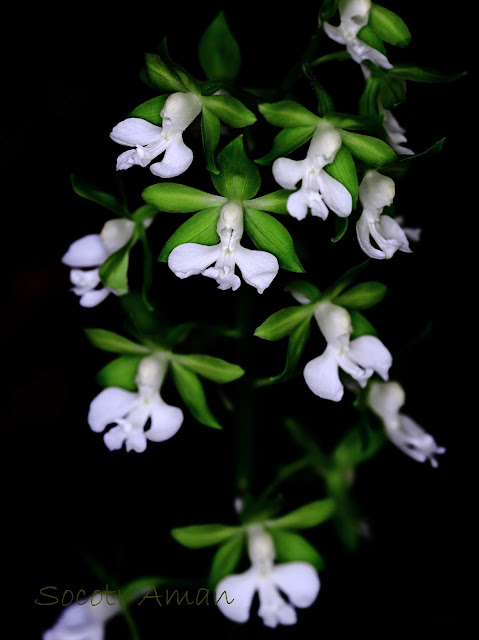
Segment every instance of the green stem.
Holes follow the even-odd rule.
[[[342,61],[352,59],[347,51],[342,51],[340,52],[336,52],[324,55],[311,62],[310,61],[310,66],[315,67],[330,61]]]
[[[305,456],[281,468],[274,479],[260,495],[259,500],[263,500],[269,497],[272,493],[276,491],[278,487],[291,477],[303,470],[314,465],[315,459],[310,456]]]

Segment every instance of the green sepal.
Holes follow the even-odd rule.
[[[211,246],[219,243],[219,237],[216,230],[219,216],[221,211],[221,207],[212,207],[198,212],[181,225],[172,235],[163,247],[157,261],[166,262],[172,250],[179,245],[191,242]]]
[[[218,429],[223,429],[211,412],[208,406],[202,384],[195,373],[177,362],[172,361],[172,368],[175,384],[180,395],[194,418],[201,423],[207,426]]]
[[[375,328],[369,320],[363,315],[359,312],[355,310],[351,310],[349,313],[351,318],[352,328],[353,330],[349,339],[353,340],[364,335],[370,335],[377,336],[377,332]]]
[[[406,82],[403,80],[386,76],[381,81],[379,87],[379,94],[378,92],[379,99],[384,109],[391,110],[397,107],[405,100],[407,89]]]
[[[258,106],[259,110],[267,121],[272,125],[283,128],[290,128],[306,126],[312,126],[316,127],[320,122],[320,118],[297,102],[290,100],[283,100],[275,103],[263,103]]]
[[[331,239],[331,243],[337,243],[345,234],[348,228],[349,222],[349,217],[343,217],[335,216],[335,235]]]
[[[157,215],[159,209],[154,205],[146,204],[141,206],[132,214],[132,218],[136,223],[140,224],[144,223],[144,221]]]
[[[271,384],[275,384],[287,379],[290,375],[294,373],[299,362],[309,337],[311,329],[311,317],[305,319],[294,329],[289,338],[285,366],[282,372],[275,376],[258,381],[258,386],[263,386]]]
[[[87,180],[71,173],[71,182],[74,192],[81,197],[96,203],[112,211],[119,217],[123,217],[127,211],[122,206],[116,197],[100,190]]]
[[[271,253],[277,257],[280,267],[293,272],[301,273],[305,272],[296,254],[292,237],[286,228],[277,220],[272,215],[256,209],[245,208],[244,225],[247,233],[257,248]]]
[[[85,329],[85,334],[92,345],[104,351],[122,354],[129,354],[133,355],[142,354],[147,354],[151,352],[151,350],[144,346],[136,343],[113,332],[102,329]]]
[[[352,197],[352,204],[354,210],[357,206],[358,192],[359,187],[356,167],[352,155],[345,145],[342,145],[336,154],[333,162],[325,166],[324,169],[329,175],[339,181],[348,190]]]
[[[219,118],[209,109],[203,105],[202,114],[201,125],[202,139],[207,168],[207,170],[218,175],[219,171],[216,166],[215,159],[215,153],[220,137],[221,124]]]
[[[335,509],[335,505],[332,499],[328,498],[321,500],[312,502],[297,509],[282,517],[268,521],[267,526],[270,528],[307,528],[314,527],[332,517]]]
[[[177,75],[162,59],[159,55],[151,53],[145,54],[146,71],[148,79],[155,87],[168,92],[185,92],[185,87]]]
[[[397,157],[391,147],[383,141],[377,138],[361,134],[353,133],[340,129],[340,133],[343,143],[348,150],[356,157],[367,164],[374,167],[379,167],[387,163],[394,161]]]
[[[276,159],[287,155],[311,139],[316,129],[316,126],[309,126],[305,127],[299,127],[284,129],[275,136],[272,149],[266,154],[260,158],[255,160],[256,163],[267,166],[272,164]]]
[[[225,203],[225,199],[221,197],[181,184],[165,182],[152,185],[146,188],[142,193],[142,198],[148,203],[155,205],[161,211],[173,213],[188,213],[217,206]]]
[[[239,532],[240,528],[214,523],[213,524],[197,525],[193,525],[185,527],[175,528],[170,531],[173,538],[182,545],[189,548],[202,548],[219,544],[223,542]]]
[[[379,113],[378,100],[378,96],[380,88],[380,79],[372,75],[366,79],[365,87],[360,99],[359,106],[359,112],[361,116],[372,117],[378,117]]]
[[[367,431],[360,427],[353,427],[340,442],[335,449],[333,453],[333,459],[336,465],[340,467],[353,468],[358,464],[362,463],[374,456],[379,451],[386,440],[385,431],[381,429],[373,430],[368,427]]]
[[[239,46],[231,31],[227,22],[223,11],[221,11],[206,29],[201,37],[198,47],[198,58],[201,66],[207,78],[211,80],[229,80],[233,81],[238,75],[241,65],[241,55]]]
[[[289,197],[294,191],[292,190],[280,189],[264,196],[243,202],[244,206],[250,208],[280,214],[288,215],[287,206],[287,201]]]
[[[420,158],[427,157],[431,155],[435,155],[441,152],[445,139],[444,137],[424,151],[417,154],[399,158],[394,162],[381,167],[381,173],[395,179],[399,178],[406,174],[409,168],[410,162]]]
[[[407,64],[398,64],[388,71],[388,75],[399,79],[416,82],[431,83],[435,83],[452,82],[468,74],[467,71],[461,72],[454,74],[448,74],[431,68]]]
[[[155,125],[162,125],[162,119],[161,112],[169,96],[168,94],[155,97],[141,104],[130,112],[129,117],[134,117],[143,119]]]
[[[102,264],[99,269],[99,276],[104,286],[114,290],[119,295],[125,295],[128,291],[128,272],[130,251],[138,237],[136,228],[130,239],[125,245],[109,256]]]
[[[320,299],[321,295],[321,291],[313,284],[307,281],[303,280],[294,280],[288,284],[284,289],[288,291],[294,296],[294,292],[298,292],[302,294],[308,298],[309,302],[312,303],[316,302]]]
[[[237,365],[228,362],[222,359],[207,355],[199,354],[193,354],[189,355],[174,355],[175,361],[180,363],[201,376],[221,384],[236,380],[245,374],[244,369]]]
[[[369,24],[363,27],[358,33],[357,38],[386,56],[387,54],[383,41],[379,36],[372,28]]]
[[[329,22],[332,17],[336,14],[338,7],[338,0],[325,0],[321,3],[320,12],[320,21]]]
[[[235,535],[221,544],[214,556],[212,562],[209,577],[209,584],[211,589],[214,589],[220,582],[225,577],[233,574],[240,561],[244,546],[245,540],[244,535]]]
[[[332,112],[325,115],[324,119],[336,128],[344,128],[350,130],[365,130],[369,128],[371,124],[370,119],[360,116],[343,113]]]
[[[262,339],[273,341],[279,340],[292,333],[297,326],[303,322],[306,318],[310,319],[313,315],[316,307],[315,303],[307,305],[295,306],[285,308],[273,314],[262,323],[255,331],[254,335]]]
[[[243,136],[240,135],[229,143],[218,155],[216,161],[216,165],[219,171],[219,175],[211,174],[212,181],[218,192],[230,200],[247,200],[253,198],[257,193],[261,184],[261,180],[258,169],[255,165],[247,156],[244,150],[243,141]]]
[[[334,303],[349,309],[358,310],[370,308],[379,303],[384,297],[387,291],[387,286],[379,282],[370,281],[361,283],[350,289],[338,297],[334,298]]]
[[[384,41],[394,46],[405,47],[411,42],[411,34],[406,24],[398,15],[386,8],[371,2],[371,8],[368,23],[375,33]]]
[[[202,103],[221,120],[230,127],[237,128],[242,128],[247,127],[255,123],[257,119],[253,112],[246,107],[236,98],[232,96],[220,95],[213,95],[206,97],[202,97]]]
[[[320,553],[300,534],[285,530],[272,529],[270,532],[273,538],[276,554],[276,560],[280,562],[289,562],[300,561],[309,563],[319,571],[323,570],[325,565],[324,560]]]
[[[115,359],[109,363],[99,371],[96,377],[96,381],[103,387],[119,387],[131,391],[137,390],[136,378],[138,371],[138,367],[144,356],[130,355],[126,355]]]
[[[369,258],[359,264],[353,267],[340,276],[323,294],[326,299],[333,299],[340,295],[349,285],[356,280],[366,267],[370,265],[373,259]]]
[[[335,111],[334,102],[329,94],[318,80],[313,70],[311,65],[307,63],[303,63],[302,68],[304,74],[308,79],[311,84],[311,86],[315,93],[318,101],[318,108],[319,114],[323,117],[327,114]]]

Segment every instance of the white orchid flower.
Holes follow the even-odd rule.
[[[366,172],[359,188],[359,197],[364,209],[356,225],[358,241],[362,249],[369,257],[379,259],[390,259],[397,250],[408,253],[412,252],[405,232],[394,218],[382,214],[383,208],[392,204],[395,193],[395,185],[392,179],[373,170]],[[372,245],[370,237],[374,240],[378,248]]]
[[[371,5],[371,0],[339,0],[340,25],[335,27],[326,22],[323,24],[324,30],[328,37],[340,44],[345,45],[347,50],[351,57],[355,62],[360,63],[364,60],[369,60],[378,66],[388,69],[393,68],[385,55],[357,38],[357,34],[362,28],[368,24]]]
[[[125,442],[127,451],[133,450],[139,453],[145,451],[148,440],[155,442],[167,440],[176,434],[183,422],[183,412],[179,408],[166,404],[159,394],[166,373],[168,362],[160,355],[145,357],[140,363],[136,380],[139,392],[131,392],[115,387],[106,388],[96,396],[89,406],[88,423],[93,431],[102,433],[109,424],[116,425],[104,434],[104,442],[110,450],[120,449]],[[145,431],[148,421],[152,422],[150,428]]]
[[[121,218],[107,221],[99,234],[89,234],[72,243],[62,259],[63,263],[73,268],[70,274],[71,281],[74,286],[72,290],[80,299],[80,305],[84,307],[94,307],[103,301],[111,292],[115,293],[112,289],[104,287],[97,288],[100,283],[99,268],[104,261],[113,253],[125,245],[131,238],[135,225],[133,221]]]
[[[436,455],[445,453],[445,448],[438,446],[432,436],[424,431],[418,424],[409,417],[398,411],[405,404],[405,393],[402,387],[396,382],[390,382],[386,383],[374,382],[369,391],[367,400],[370,407],[383,421],[387,435],[392,442],[400,449],[415,460],[422,462],[429,460],[432,467],[436,468],[439,464],[435,458]]]
[[[384,113],[383,126],[386,132],[388,144],[392,147],[396,154],[401,155],[414,155],[414,151],[404,146],[404,143],[407,143],[407,139],[405,135],[405,130],[399,123],[390,110],[380,109],[381,113]]]
[[[118,598],[109,594],[101,594],[101,601],[97,603],[90,599],[83,603],[73,603],[67,606],[63,611],[54,626],[43,633],[42,640],[103,640],[105,633],[105,625],[108,620],[121,611]]]
[[[145,167],[154,159],[164,152],[164,156],[161,162],[157,162],[151,165],[150,169],[153,174],[163,178],[170,178],[181,174],[188,169],[193,160],[193,151],[183,143],[182,135],[184,131],[201,112],[202,106],[200,99],[195,94],[178,92],[169,96],[160,114],[162,118],[162,126],[157,126],[139,118],[128,118],[115,126],[110,134],[110,138],[117,143],[134,148],[122,153],[117,160],[117,170],[127,169],[134,165]]]
[[[320,583],[317,573],[313,566],[305,562],[290,562],[274,566],[275,551],[272,537],[259,525],[251,525],[248,531],[248,549],[252,567],[242,574],[226,576],[215,588],[219,598],[224,591],[226,596],[219,599],[217,606],[224,615],[234,621],[244,623],[249,619],[251,606],[254,594],[258,591],[260,604],[258,613],[266,626],[273,628],[279,624],[290,625],[297,623],[295,607],[304,608],[311,606],[319,593]],[[279,590],[287,596],[289,603],[284,600]]]
[[[279,269],[278,259],[273,255],[265,251],[253,250],[242,247],[240,243],[243,233],[243,211],[241,205],[229,202],[222,207],[217,227],[217,232],[220,238],[219,244],[212,246],[208,246],[195,243],[187,243],[177,246],[171,253],[168,260],[168,265],[175,275],[182,279],[195,275],[201,274],[216,280],[221,290],[237,290],[241,284],[239,276],[235,274],[235,266],[237,265],[245,282],[254,287],[261,293],[271,284]]]
[[[339,132],[326,121],[322,121],[317,127],[309,146],[305,160],[297,161],[287,158],[279,158],[273,163],[272,172],[277,183],[285,189],[295,189],[297,183],[301,180],[301,186],[299,190],[289,196],[287,203],[287,211],[296,219],[301,220],[305,218],[309,207],[313,216],[318,216],[325,220],[328,216],[328,208],[341,217],[347,217],[352,212],[352,197],[348,190],[338,181],[332,177],[324,170],[325,166],[333,162],[342,142]]]
[[[369,378],[376,372],[386,381],[388,377],[388,373],[392,363],[392,357],[389,351],[377,337],[364,335],[350,341],[352,330],[351,318],[346,309],[329,302],[322,302],[315,311],[315,317],[322,333],[327,342],[327,346],[323,354],[310,361],[304,369],[304,378],[309,388],[319,397],[337,402],[341,400],[344,392],[344,388],[339,376],[339,367],[354,378],[364,388]]]

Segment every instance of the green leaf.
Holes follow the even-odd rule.
[[[380,81],[379,95],[379,99],[384,109],[392,110],[399,105],[405,100],[407,87],[405,81],[391,77],[386,77]]]
[[[146,70],[149,81],[156,87],[162,90],[170,92],[185,92],[185,87],[177,75],[157,54],[147,53],[145,56]]]
[[[356,310],[371,308],[382,300],[387,291],[387,286],[379,282],[372,281],[359,284],[344,293],[338,297],[334,299],[334,304]]]
[[[386,163],[394,161],[397,157],[391,147],[382,140],[366,135],[348,132],[344,130],[339,130],[342,138],[343,143],[352,154],[359,159],[367,164],[375,167],[379,167]]]
[[[236,98],[232,96],[220,95],[214,95],[212,96],[202,98],[202,103],[221,120],[226,124],[234,128],[240,128],[247,127],[253,124],[257,119],[253,112],[246,107]]]
[[[219,237],[216,230],[219,217],[221,211],[221,207],[212,207],[198,212],[179,227],[168,240],[161,251],[157,261],[166,262],[172,250],[179,245],[191,242],[211,246],[219,243]]]
[[[443,138],[421,153],[397,159],[395,162],[385,165],[381,169],[381,173],[382,173],[394,179],[401,177],[408,171],[410,162],[420,158],[426,157],[440,153],[446,138]]]
[[[201,548],[218,544],[223,542],[239,532],[239,527],[226,526],[221,524],[206,524],[204,525],[193,525],[185,527],[177,528],[172,529],[170,533],[175,540],[184,546],[190,548]]]
[[[387,55],[387,53],[382,40],[374,31],[369,24],[363,27],[357,34],[358,39],[359,39],[380,52],[384,55]]]
[[[333,126],[337,128],[343,128],[351,130],[362,130],[367,129],[370,123],[367,118],[343,113],[332,112],[325,115],[324,118],[327,121]]]
[[[290,100],[283,100],[275,103],[263,103],[258,106],[259,110],[267,121],[272,125],[283,128],[289,128],[307,126],[312,126],[316,127],[320,122],[320,118],[297,102]]]
[[[310,140],[313,135],[316,128],[315,126],[309,126],[305,127],[299,127],[284,129],[274,137],[272,149],[265,155],[254,161],[261,165],[270,165],[279,157],[286,156],[309,140]]]
[[[203,145],[207,166],[207,170],[216,174],[219,172],[216,166],[214,155],[220,138],[220,132],[221,126],[219,118],[204,105],[202,111],[201,128]]]
[[[306,562],[312,565],[319,571],[323,569],[325,565],[323,558],[315,548],[301,535],[285,530],[280,530],[274,529],[270,532],[273,538],[276,554],[277,561],[282,562],[301,561]]]
[[[129,242],[111,255],[102,263],[99,270],[99,274],[101,281],[105,286],[114,290],[119,295],[125,295],[128,291],[128,271],[130,251],[136,239],[136,234],[133,235]]]
[[[213,195],[185,185],[174,183],[165,182],[152,185],[148,187],[142,192],[142,196],[145,201],[158,207],[159,210],[174,213],[187,213],[220,205],[225,203],[225,199],[219,196]]]
[[[371,2],[371,9],[369,15],[369,19],[368,23],[373,30],[381,39],[390,44],[401,47],[407,46],[411,40],[411,35],[407,26],[404,22],[398,15],[388,9]]]
[[[233,574],[241,558],[245,541],[243,535],[234,535],[220,546],[216,552],[213,558],[209,576],[209,584],[212,589],[225,577]]]
[[[398,64],[388,71],[388,75],[397,78],[414,82],[433,83],[452,82],[468,74],[466,71],[453,74],[448,74],[431,68],[407,64]]]
[[[251,200],[246,201],[242,204],[246,207],[279,214],[288,214],[286,206],[288,198],[295,191],[283,189],[281,189],[264,196]]]
[[[318,111],[323,117],[327,114],[335,111],[333,100],[329,94],[318,80],[313,70],[311,65],[307,63],[302,63],[302,69],[304,74],[309,80],[318,100]]]
[[[311,331],[311,318],[307,318],[300,323],[291,334],[288,343],[287,353],[285,366],[282,372],[276,376],[265,379],[260,381],[258,386],[263,386],[266,384],[274,384],[280,382],[285,379],[295,371],[305,347]]]
[[[134,212],[132,216],[133,220],[137,223],[144,223],[144,221],[155,216],[159,211],[155,205],[146,204],[141,206]]]
[[[335,505],[333,500],[328,498],[310,503],[295,510],[286,515],[272,521],[268,521],[267,526],[271,528],[308,528],[316,526],[333,516]]]
[[[359,106],[359,112],[361,116],[377,117],[379,113],[378,102],[378,95],[380,87],[380,79],[372,75],[366,79],[365,88],[361,96]]]
[[[335,237],[331,238],[331,242],[335,243],[339,241],[345,234],[348,228],[349,221],[349,217],[343,217],[335,216]]]
[[[309,282],[304,280],[294,280],[288,284],[284,289],[288,291],[294,296],[295,292],[301,294],[307,298],[311,303],[318,301],[321,296],[321,292],[316,286]]]
[[[153,98],[137,106],[134,110],[130,112],[129,117],[135,117],[143,119],[155,125],[162,125],[162,119],[161,112],[169,95],[162,95]]]
[[[136,356],[128,355],[117,358],[109,363],[99,371],[96,377],[97,382],[104,387],[119,387],[131,391],[137,390],[136,378],[139,364],[144,356]]]
[[[329,22],[332,17],[336,14],[338,7],[338,0],[324,0],[321,4],[320,11],[320,17],[322,21]]]
[[[353,340],[363,335],[370,335],[377,336],[377,332],[371,322],[360,313],[354,310],[350,310],[350,314],[353,330],[350,339]]]
[[[212,181],[215,187],[220,194],[231,200],[245,200],[253,198],[259,190],[261,184],[261,180],[258,169],[245,153],[243,145],[243,136],[240,135],[223,148],[217,157],[217,168],[220,170],[218,175],[211,174]]]
[[[222,359],[207,355],[197,354],[191,355],[179,355],[175,356],[176,361],[198,374],[204,377],[219,383],[226,383],[237,379],[244,375],[244,370],[239,366],[228,362]]]
[[[324,169],[329,175],[337,180],[347,188],[352,197],[353,209],[357,207],[358,191],[358,179],[355,164],[351,154],[348,150],[345,145],[342,145],[336,154],[333,162],[325,166]]]
[[[288,231],[282,224],[269,214],[259,210],[246,208],[245,211],[244,222],[245,230],[257,248],[271,253],[277,257],[280,267],[290,271],[302,273],[305,271],[297,257],[292,238]]]
[[[350,284],[356,280],[366,267],[371,264],[372,260],[369,258],[363,262],[351,268],[338,278],[324,293],[324,297],[328,299],[333,299],[341,294]]]
[[[200,64],[207,78],[211,80],[234,80],[239,72],[241,64],[241,59],[240,48],[229,27],[222,10],[208,27],[207,27],[200,40],[198,48],[198,56]]]
[[[307,318],[311,319],[317,304],[311,304],[309,305],[295,306],[286,308],[274,313],[261,324],[255,331],[254,335],[262,339],[273,341],[279,340],[293,332],[293,330]]]
[[[126,212],[116,197],[100,190],[92,184],[89,181],[74,174],[71,174],[71,181],[72,187],[76,194],[86,199],[94,202],[112,211],[120,217],[124,216]]]
[[[223,429],[211,412],[207,404],[203,387],[197,375],[187,368],[177,362],[172,362],[172,368],[175,384],[183,400],[195,419],[207,426],[218,429]]]
[[[338,466],[347,467],[353,467],[367,460],[372,457],[380,450],[386,439],[383,429],[373,430],[369,428],[366,432],[359,427],[353,427],[346,435],[336,447],[333,454],[333,458]]]
[[[100,329],[85,329],[85,333],[90,342],[96,347],[104,351],[125,354],[147,354],[151,352],[151,350],[111,331]]]

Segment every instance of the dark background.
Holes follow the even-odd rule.
[[[173,57],[200,76],[195,54],[198,38],[222,5],[168,6],[158,3],[100,12],[98,6],[64,10],[10,10],[2,54],[4,94],[1,119],[3,308],[1,314],[5,396],[1,408],[4,556],[13,569],[5,583],[4,616],[31,626],[30,638],[39,638],[60,613],[60,608],[34,605],[41,586],[57,585],[58,591],[103,588],[84,557],[100,562],[121,583],[142,575],[166,575],[197,578],[207,574],[212,551],[186,551],[169,538],[169,528],[193,523],[232,522],[233,430],[227,426],[236,420],[221,407],[215,386],[206,384],[209,402],[226,427],[222,433],[203,427],[187,415],[178,436],[161,445],[150,444],[145,454],[110,452],[86,423],[89,402],[99,391],[93,376],[110,359],[87,344],[81,329],[93,325],[123,332],[118,302],[112,298],[93,310],[83,310],[69,290],[68,270],[59,261],[71,242],[85,234],[99,232],[109,212],[72,194],[68,175],[76,171],[108,191],[116,190],[115,159],[122,150],[107,138],[112,127],[151,94],[138,79],[144,51],[153,51],[166,33]],[[408,130],[409,146],[419,152],[446,135],[443,154],[417,164],[397,190],[396,209],[405,215],[407,224],[424,228],[423,239],[413,255],[402,254],[372,267],[368,275],[391,285],[385,303],[367,314],[396,358],[391,375],[406,385],[408,412],[448,450],[436,470],[412,461],[390,445],[358,472],[355,494],[372,532],[355,555],[341,548],[328,524],[306,535],[327,558],[321,592],[313,608],[298,612],[299,626],[274,631],[287,637],[313,629],[326,636],[358,630],[378,638],[391,629],[457,633],[467,615],[463,581],[473,559],[468,534],[464,452],[471,432],[465,369],[473,344],[475,323],[467,306],[474,255],[465,251],[476,185],[463,177],[471,138],[470,75],[451,85],[408,85],[408,101],[395,114]],[[314,28],[318,6],[299,2],[293,9],[267,9],[259,3],[247,2],[226,12],[245,57],[238,83],[244,86],[275,86],[300,54]],[[302,415],[308,427],[327,447],[348,427],[338,423],[339,408],[314,398],[300,377],[289,386],[266,389],[257,396],[255,487],[261,489],[273,474],[272,459],[289,463],[297,453],[280,425],[283,415]],[[244,284],[236,294],[218,292],[211,281],[197,277],[181,282],[162,264],[155,269],[154,298],[174,323],[192,319],[233,324],[237,294],[255,304],[252,330],[273,311],[292,302],[278,281],[259,298]],[[431,12],[429,3],[387,2],[407,21],[414,38],[408,50],[389,48],[389,60],[428,65],[449,72],[470,69],[471,42],[463,16],[460,31],[439,11]],[[310,279],[323,289],[346,268],[363,260],[352,227],[339,245],[330,245],[334,215],[327,220],[288,221]],[[245,628],[230,623],[211,607],[171,607],[156,610],[153,602],[140,620],[144,638],[206,630],[214,637],[246,637],[264,629],[256,615]],[[351,63],[332,65],[324,80],[340,111],[354,111],[361,85],[361,71]],[[269,375],[281,369],[284,347],[252,340],[258,375]],[[200,138],[192,131],[188,140],[197,152],[194,166],[178,180],[210,191],[209,178],[202,166]],[[284,493],[288,509],[323,495],[319,481],[302,481]],[[134,208],[140,205],[140,189],[154,182],[149,171],[135,167],[122,176]],[[150,229],[155,254],[184,217],[167,214]],[[242,355],[229,340],[210,345],[207,352],[241,363]],[[314,332],[305,357],[320,354],[319,332]],[[171,383],[166,383],[164,396],[171,404],[181,404]],[[262,170],[264,194],[276,188],[267,170]],[[306,83],[298,88],[307,105],[315,108]],[[120,620],[111,637],[128,637]],[[433,328],[423,342],[414,342],[429,324]]]

